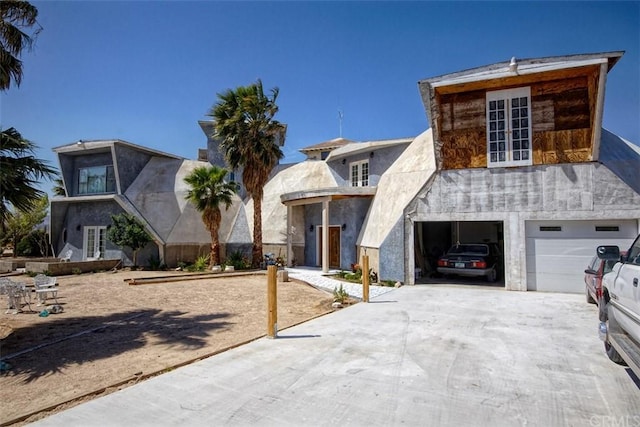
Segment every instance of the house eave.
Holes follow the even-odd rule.
[[[607,64],[607,71],[610,71],[622,56],[625,51],[615,51],[600,53],[569,55],[552,57],[520,59],[515,58],[515,71],[510,70],[510,61],[505,61],[493,64],[420,80],[419,85],[428,85],[432,87],[440,87],[478,81],[488,80],[519,75],[532,74],[594,65],[603,63]]]
[[[117,195],[113,194],[101,194],[99,195],[90,195],[76,196],[58,197],[54,197],[51,199],[51,203],[58,203],[62,204],[67,203],[85,203],[111,201],[115,201]]]
[[[113,147],[117,145],[125,146],[135,150],[151,154],[157,156],[183,160],[183,157],[137,145],[129,142],[117,139],[111,139],[109,140],[80,140],[75,143],[59,146],[52,148],[52,151],[57,154],[64,154],[73,156],[112,151]]]
[[[376,187],[371,186],[369,187],[335,187],[285,193],[280,196],[281,203],[290,206],[306,204],[319,203],[323,201],[337,200],[339,199],[363,197],[370,198],[374,196],[376,192]]]
[[[332,161],[341,159],[350,156],[361,154],[367,152],[373,152],[377,150],[399,145],[407,144],[407,145],[411,143],[415,137],[411,137],[407,138],[403,138],[387,140],[362,142],[349,144],[332,151],[327,158],[326,161]]]
[[[554,71],[585,67],[593,65],[607,64],[608,60],[604,58],[579,61],[572,61],[568,63],[559,62],[547,64],[527,64],[519,65],[515,71],[511,71],[508,66],[498,70],[493,70],[483,71],[473,74],[433,81],[430,85],[434,88],[452,86],[460,84],[477,82],[519,76],[523,76],[537,74]]]

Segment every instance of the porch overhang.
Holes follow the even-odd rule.
[[[350,198],[355,198],[359,197],[372,198],[376,192],[376,187],[332,187],[320,189],[299,191],[281,194],[280,198],[282,203],[287,206],[293,206],[317,203],[321,203],[325,201],[329,201]]]
[[[280,195],[281,203],[287,206],[287,258],[288,266],[291,266],[290,262],[292,253],[291,231],[292,227],[291,219],[293,206],[298,206],[318,203],[322,203],[322,229],[326,231],[329,224],[329,203],[334,200],[353,198],[374,198],[377,187],[332,187],[312,190],[307,190],[287,193]],[[322,233],[322,271],[326,274],[329,270],[329,257],[328,253],[329,243],[328,232]]]

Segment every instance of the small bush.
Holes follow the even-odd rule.
[[[341,271],[336,274],[336,276],[345,280],[352,283],[357,283],[362,284],[362,270],[356,263],[351,266],[356,268],[354,272]],[[370,284],[378,283],[378,275],[371,269],[369,269],[369,276]]]
[[[343,287],[341,283],[338,289],[334,287],[333,294],[334,298],[334,302],[344,303],[349,299],[349,295]]]
[[[204,270],[208,267],[209,261],[209,256],[207,255],[203,255],[199,257],[198,257],[194,264],[187,267],[187,270],[191,272],[199,272],[206,271]]]
[[[227,259],[224,264],[223,270],[228,265],[233,266],[235,270],[243,270],[251,268],[251,261],[242,251],[238,250],[231,253]]]
[[[71,271],[72,273],[72,274],[76,275],[80,275],[82,273],[81,269],[80,269],[76,267],[74,269],[73,267]]]
[[[165,270],[166,269],[166,265],[160,261],[160,259],[154,256],[152,256],[148,258],[149,269],[153,271]]]
[[[347,281],[358,283],[361,283],[362,274],[360,270],[353,273],[346,273],[344,277]]]
[[[46,256],[47,240],[46,233],[42,230],[34,230],[18,242],[16,246],[16,255],[21,256],[41,257]]]

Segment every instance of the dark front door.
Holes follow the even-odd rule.
[[[340,269],[340,233],[341,231],[340,226],[329,226],[329,268]],[[323,236],[323,232],[324,232],[322,227],[317,227],[320,229],[319,238],[319,249],[318,253],[319,265],[322,265]]]

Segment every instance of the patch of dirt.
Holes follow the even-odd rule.
[[[39,317],[43,307],[38,305],[34,294],[31,305],[33,313],[5,314],[6,296],[1,299],[0,324],[13,330],[0,344],[0,354],[11,367],[0,374],[0,425],[22,425],[104,394],[112,392],[161,373],[237,346],[265,335],[267,331],[267,277],[264,273],[202,276],[194,280],[183,280],[185,273],[132,271],[112,272],[58,277],[58,300],[64,309],[62,313]],[[277,282],[278,326],[280,330],[332,311],[332,294],[295,281]],[[132,285],[126,280],[152,276],[172,276],[164,282]],[[11,278],[29,285],[33,279],[23,275]],[[49,298],[49,306],[55,302]]]

